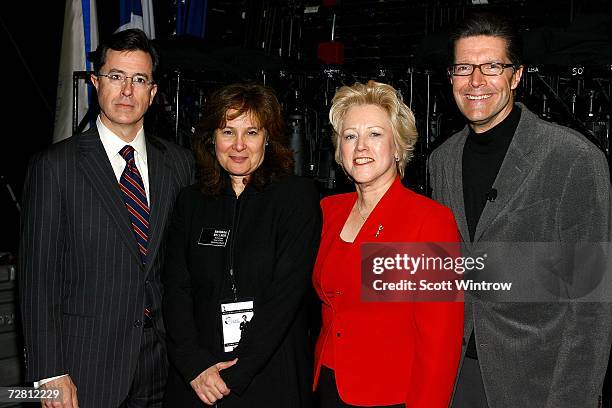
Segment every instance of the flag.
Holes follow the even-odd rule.
[[[177,0],[177,20],[176,33],[178,35],[189,35],[204,38],[205,35],[208,0]]]
[[[143,30],[149,39],[154,39],[155,37],[154,15],[153,10],[152,0],[120,0],[120,22],[119,27],[116,32],[131,28],[137,28]]]
[[[96,49],[98,44],[98,33],[96,7],[95,0],[66,0],[59,73],[56,101],[55,123],[53,139],[54,143],[72,136],[73,86],[73,72],[92,70],[92,65],[87,59],[87,54],[91,51]],[[88,110],[90,94],[93,95],[93,88],[84,80],[80,80],[78,90],[78,121],[80,122]]]

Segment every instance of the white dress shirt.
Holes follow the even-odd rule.
[[[119,152],[125,145],[129,145],[133,147],[135,151],[134,156],[136,165],[141,175],[146,193],[147,201],[150,207],[150,200],[149,185],[146,144],[144,133],[144,129],[141,127],[136,136],[132,142],[126,143],[103,124],[99,116],[96,121],[96,124],[101,141],[112,167],[118,183],[125,168],[126,162]],[[37,388],[48,382],[62,377],[68,374],[43,379],[33,383],[34,387]]]
[[[98,117],[96,123],[99,135],[118,182],[126,166],[126,162],[118,152],[126,145],[132,146],[135,150],[134,156],[136,165],[141,175],[143,181],[148,203],[150,206],[150,200],[148,170],[146,144],[143,127],[140,129],[132,142],[127,143],[121,139],[105,126]]]

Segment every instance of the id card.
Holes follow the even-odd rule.
[[[198,245],[209,246],[221,247],[225,247],[227,244],[230,232],[230,230],[219,229],[215,228],[202,228],[198,241]]]
[[[237,346],[241,338],[243,331],[246,330],[254,314],[254,301],[251,299],[244,299],[233,302],[221,302],[221,318],[224,352],[232,352]]]

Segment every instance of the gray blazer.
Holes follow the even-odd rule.
[[[116,407],[126,397],[133,379],[143,334],[142,321],[146,295],[155,310],[159,311],[162,293],[160,274],[164,256],[164,238],[167,220],[179,190],[192,182],[193,158],[188,151],[163,140],[147,137],[147,159],[149,175],[150,199],[149,261],[145,268],[141,263],[129,217],[119,190],[117,181],[96,128],[61,142],[32,158],[24,188],[19,273],[20,296],[25,342],[26,382],[68,373],[76,385],[80,405],[86,407]],[[163,325],[157,321],[158,331],[163,332]]]
[[[462,152],[468,133],[468,127],[453,136],[432,153],[429,160],[433,198],[450,207],[454,212],[462,238],[469,248],[484,242],[610,242],[612,210],[608,164],[603,154],[580,134],[570,129],[541,120],[522,104],[518,104],[522,111],[517,129],[493,186],[497,191],[497,199],[486,204],[475,231],[474,244],[470,242],[463,200],[462,169]],[[465,311],[464,350],[473,328],[487,398],[491,408],[577,408],[596,407],[607,365],[612,333],[612,309],[609,303],[498,303],[482,301],[466,294]]]

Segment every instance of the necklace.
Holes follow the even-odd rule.
[[[361,212],[361,208],[359,204],[359,202],[357,202],[356,206],[357,212],[359,216],[365,224],[367,217],[368,216],[364,217]]]

